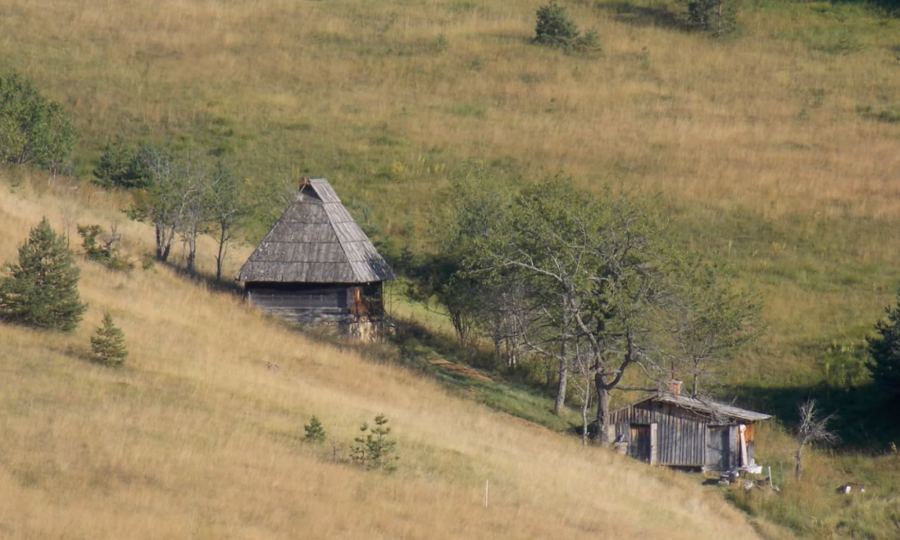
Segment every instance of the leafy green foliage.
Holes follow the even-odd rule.
[[[308,424],[304,425],[305,434],[303,438],[304,441],[312,443],[323,443],[326,439],[327,434],[321,422],[317,416],[313,415]]]
[[[83,241],[82,245],[87,259],[101,263],[110,270],[130,273],[134,268],[134,264],[121,255],[118,243],[121,237],[116,232],[114,225],[103,244],[98,243],[98,237],[104,234],[101,225],[93,225],[77,225],[77,230]]]
[[[898,305],[888,307],[886,311],[886,318],[878,322],[875,327],[878,335],[868,339],[868,351],[872,361],[867,366],[871,373],[878,391],[887,402],[893,405],[900,405],[900,289],[897,295]]]
[[[152,224],[155,230],[156,260],[166,262],[171,251],[171,245],[176,233],[177,227],[185,206],[185,194],[189,191],[186,175],[180,170],[171,148],[148,146],[141,149],[138,157],[149,172],[149,182],[146,188],[136,192],[133,205],[128,211],[128,216],[135,220]]]
[[[540,7],[537,11],[537,19],[534,37],[532,41],[537,44],[571,50],[587,51],[600,49],[600,40],[599,35],[595,30],[591,30],[582,36],[579,31],[576,24],[570,20],[565,7],[559,5],[556,0],[551,0],[548,4]]]
[[[7,275],[0,278],[0,320],[37,328],[66,331],[74,330],[87,306],[80,302],[77,287],[80,271],[75,264],[73,255],[68,249],[64,238],[55,234],[46,217],[30,232],[29,239],[19,249],[19,260],[17,264],[7,263],[3,268]]]
[[[563,413],[569,381],[576,385],[582,405],[582,424],[586,424],[592,386],[596,392],[602,440],[606,435],[611,391],[619,387],[626,373],[644,374],[652,386],[667,381],[676,366],[694,376],[694,393],[715,368],[758,333],[759,306],[751,292],[736,292],[720,266],[701,263],[699,257],[675,247],[655,202],[607,193],[597,198],[575,188],[570,180],[557,177],[526,186],[512,199],[461,182],[453,186],[444,210],[450,214],[438,229],[439,251],[433,258],[438,270],[425,277],[437,277],[429,290],[446,307],[455,326],[456,310],[472,320],[473,331],[483,331],[493,339],[498,357],[503,346],[514,352],[507,364],[514,365],[519,347],[548,361],[548,384],[557,380],[555,412]]]
[[[115,326],[111,314],[106,311],[102,324],[91,338],[92,357],[97,362],[110,367],[118,367],[123,365],[128,355],[123,331]]]
[[[20,165],[32,164],[55,172],[61,172],[68,163],[75,146],[76,137],[71,118],[67,115],[60,104],[46,99],[34,88],[31,82],[14,71],[0,78],[0,161]]]
[[[94,174],[96,183],[105,188],[117,187],[126,189],[145,188],[149,183],[149,173],[144,166],[142,161],[139,157],[138,152],[133,146],[127,143],[121,135],[117,135],[115,140],[107,143]]]
[[[559,5],[555,0],[551,0],[548,4],[540,7],[537,11],[537,22],[533,41],[539,44],[564,47],[570,42],[578,37],[579,32],[576,25],[569,18],[565,7]]]
[[[202,219],[206,233],[216,241],[218,247],[216,254],[216,279],[221,280],[222,271],[229,244],[235,232],[236,227],[243,222],[249,212],[244,185],[238,177],[230,163],[219,157],[213,165],[211,174],[207,181],[201,183]]]
[[[729,270],[722,260],[706,263],[691,257],[676,275],[673,299],[670,306],[673,312],[670,336],[671,338],[673,366],[677,366],[679,372],[691,378],[687,392],[695,398],[702,393],[706,395],[721,373],[723,363],[734,356],[739,349],[762,333],[761,310],[757,292],[749,289],[737,290],[733,281],[728,276]]]
[[[705,32],[717,37],[733,32],[737,26],[738,0],[678,0],[685,7],[684,19],[686,24],[700,31]]]
[[[370,470],[382,470],[388,472],[396,471],[396,462],[399,458],[395,455],[396,449],[396,442],[388,438],[391,428],[387,427],[388,421],[384,414],[380,414],[375,417],[375,427],[370,427],[366,422],[360,427],[361,435],[353,440],[357,443],[351,448],[351,461]]]
[[[82,246],[85,251],[85,255],[89,260],[98,261],[105,260],[109,254],[109,249],[97,243],[97,238],[102,232],[102,227],[99,225],[85,225],[87,226],[77,225],[77,233],[83,238]]]

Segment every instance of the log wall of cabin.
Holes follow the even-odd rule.
[[[246,284],[246,291],[249,303],[266,313],[280,317],[290,321],[311,323],[344,322],[362,317],[380,317],[383,312],[380,283],[372,284],[339,284],[273,283],[251,282]]]
[[[737,426],[714,426],[710,418],[702,416],[685,409],[668,404],[648,401],[623,408],[612,412],[612,420],[616,427],[616,437],[629,442],[628,454],[637,459],[646,460],[647,449],[631,445],[633,433],[641,437],[640,443],[644,442],[641,427],[656,425],[656,463],[663,465],[687,467],[721,467],[716,456],[723,451],[726,455],[725,469],[739,463],[740,458],[739,441],[735,443],[732,431]],[[715,437],[723,428],[729,431],[723,440],[711,440],[711,436]]]

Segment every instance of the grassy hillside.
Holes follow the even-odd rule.
[[[0,325],[0,434],[0,534],[5,538],[334,538],[582,538],[585,533],[618,538],[757,538],[745,517],[680,474],[652,470],[602,450],[582,448],[576,441],[449,395],[435,384],[390,365],[378,365],[313,342],[245,308],[236,297],[211,291],[159,266],[127,275],[111,273],[95,263],[82,261],[81,295],[91,306],[81,326],[73,334],[54,334]],[[103,223],[122,220],[104,194],[62,183],[12,189],[8,178],[0,176],[0,260],[13,259],[17,244],[44,214],[60,230],[70,221]],[[381,411],[391,420],[401,456],[399,471],[392,475],[364,471],[343,463],[359,425]],[[124,331],[131,354],[125,367],[115,371],[88,362],[89,337],[107,309]],[[314,413],[320,417],[337,448],[301,444],[302,426]],[[132,253],[149,252],[148,231],[138,224],[120,225]],[[484,482],[490,481],[489,506],[483,508]]]
[[[604,44],[601,55],[569,55],[529,44],[539,0],[365,0],[289,1],[162,0],[158,2],[81,0],[50,3],[8,0],[0,8],[0,71],[18,69],[72,113],[81,135],[76,173],[86,179],[105,142],[120,132],[129,140],[189,139],[234,156],[243,175],[260,185],[304,175],[328,177],[359,220],[402,245],[420,246],[437,190],[475,166],[493,181],[510,186],[564,172],[588,190],[607,185],[643,194],[658,194],[672,215],[678,240],[727,255],[742,280],[756,284],[765,302],[766,335],[737,359],[727,377],[728,392],[790,424],[796,401],[815,394],[840,414],[851,445],[867,444],[863,454],[814,455],[809,483],[780,500],[736,500],[744,509],[764,512],[802,532],[822,536],[896,537],[897,466],[885,453],[889,430],[854,421],[867,403],[863,340],[900,283],[900,183],[900,21],[855,3],[744,2],[737,34],[717,41],[681,30],[668,0],[572,0],[568,14],[583,29],[596,28]],[[186,370],[214,371],[212,358],[197,369],[186,357],[238,349],[162,339],[172,322],[162,323],[157,365],[173,353]],[[18,222],[18,234],[1,235],[0,244],[9,254],[48,203],[62,225],[80,215],[81,207],[43,200]],[[874,499],[851,503],[831,496],[834,485],[849,479],[878,485]],[[55,366],[70,366],[70,343],[82,342],[101,316],[96,305],[80,333],[52,345]],[[777,426],[770,434],[766,459],[790,467],[791,441]],[[307,406],[330,424],[343,417],[345,434],[382,407],[372,406],[363,414],[328,414],[318,406]],[[281,349],[261,345],[240,362],[283,362]],[[295,360],[323,377],[328,362]],[[133,243],[150,237],[134,225],[123,225]],[[226,406],[217,392],[215,411],[242,408],[243,397]],[[240,370],[240,377],[268,381],[273,374]],[[134,337],[143,314],[122,325]],[[155,271],[167,286],[178,281],[160,267]],[[483,401],[509,398],[481,388]],[[92,377],[105,380],[107,372],[86,366]],[[187,395],[206,387],[197,382],[180,391]],[[121,219],[118,214],[102,214],[96,222]],[[21,347],[42,351],[36,338]],[[294,432],[306,420],[291,418]],[[110,196],[92,193],[93,203]]]
[[[234,155],[244,175],[261,184],[301,174],[328,177],[360,219],[405,244],[419,244],[435,191],[475,161],[497,182],[520,183],[563,171],[588,188],[607,184],[642,193],[661,193],[677,217],[678,234],[696,245],[729,253],[748,280],[760,281],[771,329],[758,352],[747,357],[738,374],[764,385],[810,385],[829,378],[820,364],[829,346],[857,343],[890,300],[898,280],[900,198],[897,185],[900,93],[900,20],[880,17],[856,5],[748,2],[743,9],[739,34],[719,41],[678,30],[667,2],[572,2],[569,15],[584,29],[597,28],[605,48],[599,56],[568,55],[529,44],[538,2],[403,1],[241,2],[174,0],[153,4],[83,0],[41,6],[22,0],[10,0],[0,11],[0,69],[18,69],[72,111],[81,134],[79,172],[86,176],[105,142],[119,132],[132,141],[184,137]]]

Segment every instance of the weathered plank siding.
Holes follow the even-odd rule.
[[[657,462],[664,465],[698,467],[706,464],[707,429],[710,420],[690,411],[667,404],[652,402],[642,402],[613,412],[613,421],[617,426],[616,436],[625,438],[628,443],[632,430],[632,426],[646,426],[657,425]],[[645,457],[645,450],[633,449],[629,443],[629,454],[638,459],[649,461],[649,456]]]
[[[615,426],[617,440],[628,443],[628,455],[641,461],[668,466],[728,470],[752,462],[754,453],[754,421],[768,419],[768,415],[745,410],[728,405],[694,399],[678,394],[658,393],[611,412],[612,422]],[[747,463],[742,463],[740,426],[744,426]]]
[[[307,323],[352,322],[364,316],[380,316],[383,311],[381,283],[371,284],[363,286],[357,284],[261,283],[246,283],[247,298],[250,304],[268,314],[275,315],[290,321]]]

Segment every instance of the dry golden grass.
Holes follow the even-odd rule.
[[[329,177],[346,201],[354,197],[373,206],[374,221],[389,234],[414,241],[428,203],[462,160],[485,160],[493,174],[537,178],[563,170],[588,187],[610,184],[643,193],[661,193],[686,215],[701,247],[727,248],[743,278],[760,282],[769,333],[734,365],[741,383],[806,388],[822,378],[816,362],[832,339],[860,338],[893,298],[900,244],[898,125],[867,119],[857,108],[900,109],[899,21],[874,19],[854,7],[799,3],[747,3],[739,36],[721,41],[626,21],[605,3],[571,2],[570,15],[581,27],[598,29],[605,52],[595,59],[570,56],[529,45],[539,0],[312,1],[138,0],[5,1],[0,9],[0,71],[17,68],[72,111],[82,135],[81,158],[92,157],[119,130],[128,138],[158,138],[186,133],[232,146],[245,172],[264,182],[286,171]],[[86,443],[105,414],[90,407],[114,389],[142,388],[148,404],[134,413],[161,432],[183,420],[181,440],[138,429],[134,435],[167,457],[153,486],[140,485],[142,456],[124,453],[127,490],[145,490],[147,505],[132,514],[139,521],[154,507],[175,535],[219,536],[281,519],[294,523],[318,510],[306,505],[288,517],[269,515],[255,501],[249,514],[214,511],[239,498],[229,486],[264,486],[282,500],[292,495],[270,487],[275,465],[229,469],[221,478],[210,470],[209,454],[224,459],[253,445],[303,478],[333,470],[324,482],[358,493],[368,510],[378,499],[389,516],[406,496],[412,523],[446,531],[448,524],[470,523],[462,537],[508,528],[508,536],[539,534],[539,522],[553,522],[572,535],[580,526],[627,538],[634,530],[615,531],[589,504],[551,488],[545,504],[533,486],[546,484],[549,472],[529,467],[525,485],[511,458],[534,441],[510,435],[509,448],[488,452],[475,439],[496,440],[506,424],[472,405],[448,404],[436,388],[396,371],[392,384],[366,386],[376,369],[263,324],[227,300],[188,288],[162,268],[126,279],[86,269],[92,311],[76,335],[51,339],[18,330],[4,330],[12,389],[39,365],[53,366],[36,383],[54,389],[14,433],[31,433],[33,447],[53,438],[46,418],[67,418],[70,401],[94,423],[62,423],[67,442],[29,467],[61,471],[80,454],[93,457],[101,450]],[[322,462],[287,440],[314,411],[347,441],[358,423],[383,409],[403,436],[405,475],[371,488],[372,477]],[[74,360],[103,309],[108,306],[133,341],[130,367],[115,376]],[[6,197],[0,223],[0,253],[9,253],[45,211],[61,226],[81,216],[81,205],[50,198],[21,200]],[[31,509],[28,492],[77,519],[74,499],[109,489],[85,473],[95,460],[82,457],[79,480],[91,490],[16,487],[15,504]],[[477,508],[485,470],[514,479],[516,497],[482,515]],[[341,501],[325,498],[329,523],[341,523],[345,530],[311,531],[311,535],[385,536],[374,522],[340,515]],[[20,526],[28,512],[0,509],[0,537],[14,515],[18,535],[51,536],[54,531]],[[408,419],[396,399],[418,404],[408,392],[418,392],[436,426]],[[252,394],[273,411],[261,420],[249,413]],[[598,474],[567,469],[567,481],[579,487]],[[136,251],[143,249],[137,224],[121,224]],[[178,447],[197,426],[203,426],[201,447]],[[97,208],[91,222],[122,221],[121,214]],[[625,502],[638,513],[652,497],[636,502],[615,492],[607,499]],[[616,480],[631,494],[643,491],[642,478]],[[448,430],[475,423],[471,437],[451,439]],[[567,458],[572,467],[601,467],[593,457]],[[72,397],[47,377],[72,376]],[[181,500],[160,498],[169,485],[185,492]],[[245,326],[272,343],[238,338]],[[229,327],[212,323],[226,311],[236,317]],[[283,365],[278,374],[263,370],[265,360]],[[81,196],[95,205],[107,196],[96,192]],[[427,502],[446,499],[452,512]],[[113,468],[115,453],[96,469]],[[128,506],[110,521],[122,524]],[[28,473],[14,480],[30,486]]]
[[[13,539],[60,538],[581,538],[586,534],[617,538],[755,538],[746,518],[687,477],[647,468],[601,450],[581,448],[574,440],[448,396],[434,384],[394,367],[373,364],[308,340],[244,307],[238,299],[194,285],[163,267],[137,271],[129,277],[82,260],[81,295],[91,306],[78,330],[67,336],[0,325],[0,433],[0,537]],[[85,206],[100,193],[74,194],[65,183],[33,190],[29,183],[12,193],[7,179],[0,179],[0,260],[14,259],[16,246],[44,214],[60,229],[69,211],[81,222],[102,222],[117,218],[112,208]],[[344,456],[359,424],[382,411],[392,420],[401,457],[398,474],[369,473],[331,460],[331,448],[313,449],[299,441],[303,423],[317,413]],[[115,371],[86,362],[89,338],[107,309],[124,332],[131,354],[125,368]],[[134,253],[148,250],[149,231],[138,223],[121,224]],[[490,507],[482,508],[483,482],[490,481]]]
[[[119,129],[132,137],[184,132],[215,119],[235,129],[243,157],[287,170],[292,166],[351,185],[356,192],[420,203],[429,196],[433,181],[412,176],[403,186],[370,185],[373,175],[389,162],[408,169],[424,154],[451,163],[461,159],[513,159],[528,176],[565,169],[587,185],[624,182],[645,191],[666,193],[681,201],[750,208],[771,217],[800,212],[894,218],[900,216],[900,188],[894,180],[900,164],[896,125],[864,119],[856,107],[900,107],[900,77],[895,50],[898,20],[874,21],[870,15],[855,13],[850,23],[819,5],[746,6],[739,37],[719,42],[665,28],[626,23],[612,10],[575,2],[569,14],[583,28],[595,27],[603,38],[604,54],[596,59],[571,56],[529,45],[538,0],[525,2],[441,0],[422,2],[326,2],[171,0],[158,2],[83,0],[46,4],[9,0],[0,19],[0,67],[18,68],[71,107],[93,153]],[[847,43],[846,54],[828,54],[834,47]]]

